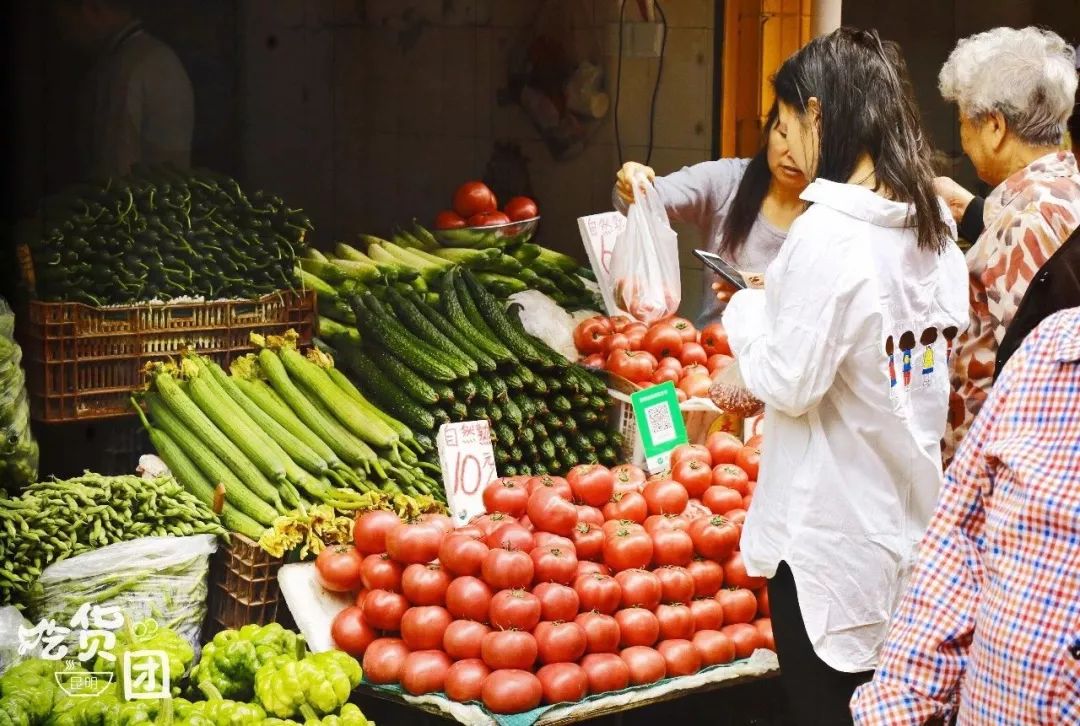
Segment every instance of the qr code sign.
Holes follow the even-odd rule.
[[[666,402],[655,404],[644,409],[648,429],[651,434],[653,445],[661,445],[671,441],[676,437],[676,432],[670,409]]]

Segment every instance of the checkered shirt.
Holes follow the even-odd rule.
[[[874,681],[860,688],[851,701],[856,724],[890,726],[921,725],[934,716],[950,717],[955,708],[958,726],[997,724],[1080,724],[1080,308],[1072,308],[1045,319],[1008,363],[949,468],[939,504],[919,550],[919,558],[908,589],[895,615]]]

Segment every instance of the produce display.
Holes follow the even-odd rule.
[[[367,512],[356,519],[353,545],[325,549],[315,562],[320,581],[327,590],[353,593],[356,604],[339,612],[330,629],[337,647],[363,660],[366,682],[398,685],[413,695],[440,691],[454,701],[478,701],[494,713],[511,713],[696,672],[702,668],[748,657],[756,648],[773,648],[765,580],[747,576],[738,547],[741,524],[753,495],[759,450],[729,434],[715,433],[704,447],[685,445],[673,451],[671,472],[649,478],[635,466],[580,465],[559,476],[506,476],[491,482],[482,493],[487,513],[456,530],[447,516],[433,515],[406,522],[388,512]]]
[[[461,185],[455,192],[452,202],[452,209],[442,211],[436,216],[435,227],[440,230],[505,225],[514,222],[532,221],[540,216],[537,204],[532,199],[523,196],[511,197],[500,212],[496,196],[485,183],[477,181],[469,181]]]
[[[137,168],[131,175],[73,187],[44,201],[41,208],[42,233],[27,242],[32,255],[36,296],[43,301],[70,301],[101,305],[197,296],[208,298],[253,298],[282,289],[295,288],[295,254],[312,224],[302,210],[289,208],[281,198],[258,191],[247,196],[234,179],[208,170],[186,170],[164,164]]]
[[[6,490],[14,492],[37,479],[39,450],[30,427],[30,410],[27,395],[25,374],[21,365],[22,349],[14,338],[14,314],[6,301],[0,296],[0,492]]]

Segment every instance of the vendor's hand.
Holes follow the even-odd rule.
[[[959,224],[966,210],[974,195],[948,177],[935,177],[933,184],[936,194],[944,199],[955,221]]]
[[[616,190],[619,196],[625,204],[629,205],[633,203],[634,199],[633,184],[632,179],[643,176],[651,182],[655,179],[655,173],[652,168],[636,162],[626,162],[622,167],[617,174]]]
[[[721,303],[727,303],[733,294],[738,291],[738,288],[725,280],[722,280],[717,282],[712,283],[711,288],[715,292],[717,300]]]

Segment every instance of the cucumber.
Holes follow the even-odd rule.
[[[389,308],[385,306],[372,294],[363,299],[370,310],[377,315],[382,316],[383,321],[391,330],[409,341],[414,347],[433,360],[439,361],[448,367],[459,377],[465,377],[479,370],[474,362],[442,349],[428,343],[407,329],[395,316]]]
[[[420,374],[428,379],[448,382],[455,380],[458,376],[452,368],[440,361],[428,355],[406,336],[400,334],[390,326],[385,318],[369,308],[366,301],[372,299],[368,293],[361,297],[353,297],[352,305],[362,329],[379,343]]]
[[[512,425],[519,428],[524,424],[524,416],[520,408],[516,405],[512,399],[509,399],[502,403],[501,407],[505,415]]]
[[[522,427],[519,433],[519,436],[523,442],[532,443],[536,441],[535,431],[530,427]]]
[[[459,398],[467,404],[475,398],[478,392],[477,386],[469,378],[457,383],[456,392]]]
[[[368,393],[392,415],[410,427],[425,431],[431,431],[436,424],[433,417],[384,374],[366,354],[358,350],[346,351],[344,362],[349,370],[361,383],[364,390]]]
[[[497,404],[493,404],[486,407],[489,420],[493,423],[497,423],[503,421],[505,417],[503,409]]]
[[[512,429],[505,423],[500,422],[495,424],[493,428],[501,448],[508,448],[514,444],[516,440]]]
[[[535,377],[530,385],[526,385],[526,390],[535,395],[540,396],[546,396],[549,392],[546,380],[540,377]]]
[[[506,346],[499,342],[488,329],[475,327],[467,315],[463,302],[460,298],[454,282],[455,271],[451,269],[443,278],[440,290],[440,299],[447,317],[472,343],[483,350],[499,363],[509,363],[515,360],[514,354]]]
[[[468,410],[465,404],[459,401],[455,401],[447,406],[446,411],[453,421],[459,421],[466,420],[468,416]]]
[[[452,324],[449,319],[427,302],[416,301],[413,304],[419,312],[464,354],[468,358],[475,361],[480,370],[486,372],[494,372],[497,368],[497,360],[488,355],[485,351],[471,342],[464,333]]]
[[[526,420],[532,420],[538,413],[537,408],[532,400],[526,396],[519,393],[514,395],[511,399],[522,413]]]
[[[491,384],[484,376],[478,375],[471,378],[477,389],[477,397],[485,404],[491,403],[494,399],[494,391]]]
[[[604,446],[597,454],[599,462],[607,466],[615,466],[619,460],[619,454],[612,446]]]
[[[419,338],[447,355],[458,358],[471,374],[480,371],[479,363],[471,358],[466,352],[461,349],[437,327],[420,312],[414,304],[395,290],[389,290],[387,300],[405,327]]]
[[[545,366],[547,362],[523,335],[514,330],[503,312],[497,299],[485,290],[473,275],[467,271],[462,271],[455,275],[455,287],[463,309],[469,321],[477,330],[488,333],[512,351],[519,360],[528,364]]]
[[[482,404],[475,403],[468,406],[469,417],[473,420],[489,420],[489,410]]]
[[[435,389],[405,364],[396,358],[386,350],[377,346],[371,346],[367,351],[374,363],[407,394],[420,404],[428,405],[436,403],[441,399]]]
[[[524,453],[521,447],[515,444],[511,447],[510,452],[510,457],[512,462],[516,463],[520,463],[524,461]]]
[[[501,378],[495,375],[490,381],[493,392],[493,400],[496,402],[501,402],[506,400],[509,396],[508,383]]]
[[[520,376],[515,372],[507,374],[504,378],[504,383],[508,390],[516,392],[522,392],[525,388],[524,384]]]

